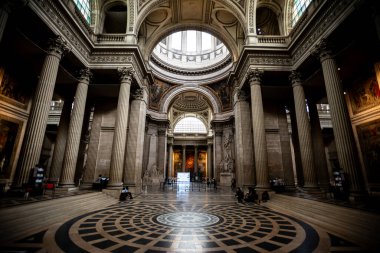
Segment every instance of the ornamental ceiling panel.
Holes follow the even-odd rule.
[[[182,0],[178,1],[179,11],[180,9],[180,16],[179,14],[180,21],[197,21],[202,22],[203,18],[204,8],[204,4],[205,6],[204,0]]]

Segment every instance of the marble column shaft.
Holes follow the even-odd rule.
[[[69,124],[68,135],[65,151],[63,163],[62,171],[60,179],[60,186],[74,186],[75,184],[74,179],[79,147],[81,136],[84,115],[87,95],[89,82],[91,77],[91,73],[89,69],[83,69],[80,73],[79,83],[77,87],[74,102],[74,104],[71,115],[71,119]]]
[[[317,170],[317,176],[320,188],[327,190],[329,186],[329,177],[326,157],[322,131],[320,123],[318,111],[317,107],[315,103],[309,103],[309,110],[311,129],[313,140],[314,156],[315,160],[314,160]]]
[[[327,42],[323,40],[317,45],[315,53],[319,55],[322,67],[326,90],[328,101],[330,106],[331,118],[336,145],[337,153],[340,166],[345,173],[347,173],[350,192],[359,192],[363,191],[362,177],[354,144],[354,140],[351,123],[349,117],[342,86],[336,64],[331,52],[327,46]]]
[[[223,133],[222,129],[216,129],[214,135],[214,146],[213,144],[214,152],[214,165],[213,176],[218,182],[219,180],[220,172],[222,164],[223,155],[222,150],[222,141]]]
[[[166,173],[167,175],[166,168],[166,163],[167,145],[167,141],[166,128],[159,128],[158,131],[158,148],[157,153],[158,151],[157,158],[157,163],[159,174],[166,178]]]
[[[186,147],[184,144],[182,147],[182,172],[185,172],[186,170]]]
[[[119,68],[118,71],[120,76],[121,82],[119,93],[114,132],[112,150],[110,166],[110,171],[108,187],[111,188],[121,188],[123,184],[123,168],[125,156],[126,143],[127,135],[128,117],[129,113],[129,105],[130,89],[132,81],[132,70],[125,67],[123,68]]]
[[[268,165],[268,161],[267,146],[265,129],[264,122],[264,114],[262,97],[261,88],[261,78],[264,71],[257,70],[252,70],[249,74],[249,80],[251,93],[252,111],[253,140],[254,144],[254,152],[256,172],[256,188],[265,190],[266,189],[270,189],[269,180]]]
[[[198,171],[198,147],[199,146],[195,145],[194,150],[194,172],[197,173]]]
[[[127,142],[127,148],[126,161],[124,171],[124,181],[129,185],[134,185],[136,192],[140,192],[142,185],[142,173],[143,159],[145,136],[146,112],[147,104],[147,92],[143,89],[137,89],[133,95],[133,99],[131,105],[131,109],[129,123],[129,128]]]
[[[253,140],[252,131],[251,110],[246,95],[243,91],[239,90],[235,95],[235,103],[234,107],[235,121],[235,132],[236,140],[235,144],[236,156],[236,182],[238,186],[250,185],[254,185],[255,181],[255,175],[253,159]]]
[[[69,126],[72,104],[71,99],[66,99],[63,106],[59,123],[56,140],[54,148],[49,178],[54,179],[59,179],[61,174],[64,155],[66,145],[67,135]]]
[[[169,149],[168,156],[169,154],[168,164],[169,162],[168,167],[169,171],[168,172],[168,177],[174,177],[173,172],[173,144],[171,143],[169,143]]]
[[[32,106],[24,139],[22,152],[20,153],[19,168],[19,173],[17,179],[17,184],[20,185],[28,181],[29,176],[29,172],[39,161],[43,143],[51,101],[52,99],[59,66],[59,63],[64,52],[69,50],[65,43],[60,36],[51,40],[47,55],[45,58],[40,75],[39,81],[36,88],[33,100]]]
[[[301,84],[299,73],[293,71],[290,77],[292,83],[294,99],[296,116],[297,127],[298,131],[298,136],[300,147],[304,179],[304,187],[309,188],[317,188],[318,186],[316,175],[315,166],[314,167],[313,144],[311,134],[311,129],[306,106],[304,90]]]
[[[213,158],[212,153],[212,143],[208,143],[207,150],[207,167],[206,176],[209,178],[213,177],[212,176],[212,156]]]

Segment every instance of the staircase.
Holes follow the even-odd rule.
[[[2,243],[7,242],[22,238],[28,235],[42,231],[58,223],[63,223],[71,218],[78,216],[85,213],[105,208],[106,207],[118,203],[118,200],[100,192],[93,192],[91,193],[83,194],[38,202],[5,208],[0,209],[0,239]]]
[[[265,203],[264,205],[274,210],[293,216],[311,224],[313,224],[345,239],[356,243],[365,248],[380,248],[380,241],[379,237],[380,233],[380,215],[356,209],[313,200],[279,194],[273,194],[270,201]]]

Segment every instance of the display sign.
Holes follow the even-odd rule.
[[[178,172],[177,175],[177,182],[182,182],[180,183],[186,182],[190,182],[190,172]]]

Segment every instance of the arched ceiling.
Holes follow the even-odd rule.
[[[199,30],[209,32],[222,41],[229,49],[232,55],[234,62],[239,57],[239,52],[242,47],[247,28],[243,9],[239,1],[196,0],[171,0],[169,1],[151,1],[144,6],[141,10],[136,25],[138,30],[139,42],[143,47],[143,53],[145,60],[148,60],[151,52],[157,43],[162,39],[175,31],[191,29]]]

